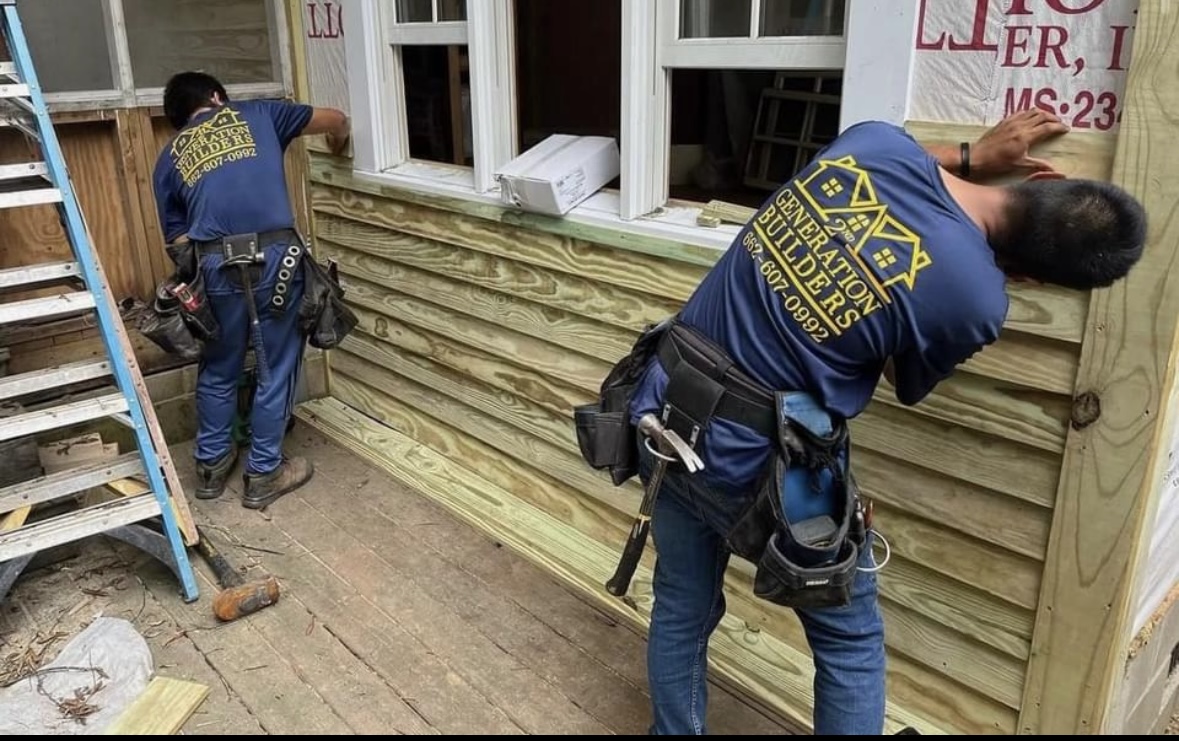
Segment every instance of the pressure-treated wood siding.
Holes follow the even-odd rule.
[[[635,480],[617,489],[581,461],[571,421],[572,406],[589,401],[612,363],[625,353],[643,325],[676,311],[706,272],[709,253],[663,246],[642,252],[571,236],[569,223],[548,231],[506,223],[515,217],[496,208],[437,201],[352,178],[346,162],[317,153],[312,159],[312,201],[319,255],[338,260],[351,303],[360,318],[360,329],[330,356],[332,397],[473,472],[487,487],[535,508],[602,547],[608,561],[620,549],[641,493]],[[893,546],[893,559],[880,578],[889,652],[892,708],[955,732],[1014,733],[1020,705],[1087,307],[1087,296],[1050,287],[1016,286],[1007,332],[917,408],[903,408],[883,386],[870,409],[853,423],[858,478],[876,502],[878,528]],[[794,614],[751,597],[749,564],[735,562],[728,579],[730,612],[748,657],[722,656],[717,662],[785,662],[806,677],[812,671]],[[764,685],[754,690],[801,718],[809,715],[809,680],[787,687]],[[338,414],[325,407],[323,424],[349,427]],[[749,667],[742,680],[773,676]],[[351,427],[359,442],[366,428]]]

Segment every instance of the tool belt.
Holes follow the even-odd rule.
[[[220,254],[228,265],[256,259],[260,263],[265,249],[274,244],[282,244],[286,247],[269,302],[268,311],[278,316],[288,308],[291,286],[301,265],[303,269],[304,285],[303,296],[297,307],[300,330],[311,346],[321,349],[334,349],[356,326],[358,319],[343,301],[344,291],[339,281],[337,265],[330,260],[325,267],[313,258],[302,235],[291,228],[255,234],[237,235],[199,244],[200,254]]]
[[[782,606],[809,608],[845,605],[849,602],[860,552],[866,541],[866,526],[860,495],[850,471],[847,421],[834,418],[805,393],[770,391],[735,366],[730,356],[711,340],[673,318],[645,330],[630,353],[617,364],[604,382],[597,402],[574,409],[581,454],[592,467],[609,470],[617,486],[637,471],[636,431],[630,423],[629,401],[650,359],[655,356],[668,376],[661,422],[695,449],[701,449],[713,419],[724,419],[747,427],[774,441],[753,500],[725,538],[732,552],[756,565],[754,595]]]
[[[199,256],[216,255],[223,257],[222,270],[237,266],[246,268],[241,273],[242,288],[252,296],[252,284],[259,280],[265,261],[265,249],[276,244],[284,245],[287,249],[282,257],[267,309],[274,315],[281,315],[288,307],[288,296],[305,252],[305,246],[298,232],[293,229],[280,229],[257,233],[245,233],[194,243]]]

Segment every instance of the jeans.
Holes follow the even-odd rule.
[[[653,708],[652,735],[705,735],[706,727],[708,641],[726,611],[722,580],[731,555],[722,538],[755,493],[716,492],[673,467],[667,471],[657,498],[651,526],[657,553],[654,581],[654,605],[648,641],[648,678]],[[877,603],[876,574],[859,572],[854,583],[851,603],[845,607],[797,610],[814,658],[814,735],[882,735],[885,704],[885,657],[883,623]],[[651,455],[642,449],[640,476],[645,483],[654,464]],[[860,561],[861,568],[872,567],[871,548],[865,548]]]
[[[220,460],[232,450],[232,426],[237,409],[238,387],[247,350],[253,346],[249,314],[244,292],[237,278],[238,267],[220,269],[220,257],[203,257],[201,267],[211,308],[220,326],[220,336],[217,342],[207,344],[199,366],[196,394],[198,421],[195,456],[198,462],[210,464]],[[266,247],[266,261],[253,287],[269,374],[268,382],[258,381],[251,414],[251,447],[246,464],[247,474],[267,474],[278,468],[282,460],[282,445],[288,421],[293,409],[297,378],[303,354],[304,338],[298,327],[298,308],[304,285],[302,269],[297,270],[288,295],[287,310],[276,316],[269,311],[269,304],[280,260],[287,245],[277,244]]]

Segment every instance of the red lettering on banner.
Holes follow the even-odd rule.
[[[341,37],[343,33],[342,20],[342,3],[326,0],[322,3],[317,0],[313,0],[306,3],[309,21],[307,32],[307,38],[320,39],[332,39]],[[323,22],[322,28],[320,24],[321,17]]]
[[[1125,38],[1127,31],[1131,28],[1128,26],[1111,26],[1111,29],[1114,33],[1114,42],[1110,64],[1107,70],[1114,71],[1124,71],[1126,68],[1122,64],[1122,56],[1125,45]]]

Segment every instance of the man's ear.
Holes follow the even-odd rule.
[[[1024,180],[1027,182],[1043,180],[1056,180],[1067,179],[1067,176],[1063,173],[1056,171],[1038,171],[1027,176]]]

